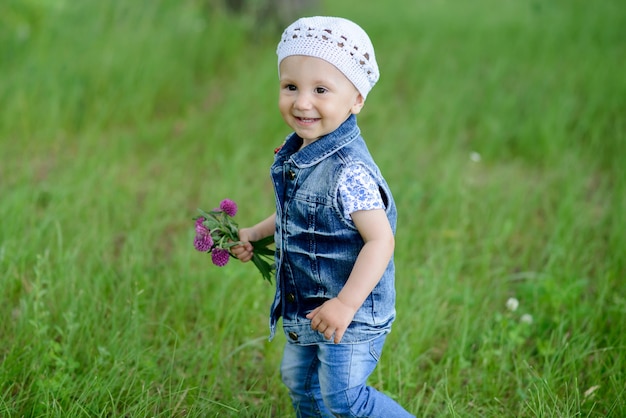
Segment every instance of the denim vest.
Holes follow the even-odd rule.
[[[271,171],[276,201],[276,292],[270,315],[270,341],[274,336],[278,320],[282,315],[284,331],[289,342],[300,344],[330,343],[321,333],[312,330],[306,315],[327,300],[337,296],[347,280],[364,242],[355,226],[344,217],[339,195],[339,181],[343,168],[357,163],[367,169],[378,184],[390,224],[395,234],[397,212],[391,192],[369,152],[357,126],[355,116],[351,115],[336,131],[322,137],[300,150],[302,139],[293,133],[277,153]],[[357,312],[342,339],[342,343],[358,343],[371,340],[390,331],[395,315],[394,263],[392,257],[380,281]]]

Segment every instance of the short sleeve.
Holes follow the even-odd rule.
[[[384,204],[380,193],[379,186],[370,173],[363,167],[359,165],[355,165],[346,168],[342,174],[339,184],[339,194],[343,208],[343,215],[347,220],[351,220],[350,214],[357,211],[363,210],[384,209]]]

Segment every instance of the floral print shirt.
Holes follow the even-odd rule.
[[[351,218],[350,214],[356,211],[362,210],[385,209],[384,204],[380,194],[379,187],[369,172],[362,165],[353,165],[346,168],[342,174],[339,184],[339,192],[343,207],[343,214],[346,219],[351,222]]]

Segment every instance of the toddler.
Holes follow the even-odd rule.
[[[273,235],[276,243],[276,291],[270,314],[270,340],[275,334],[277,322],[281,316],[287,340],[281,366],[281,377],[289,392],[298,417],[412,417],[395,401],[366,384],[367,378],[375,368],[395,316],[394,264],[393,260],[396,207],[389,187],[369,152],[358,128],[356,117],[363,107],[368,93],[380,77],[371,40],[361,27],[346,19],[334,17],[311,17],[297,20],[285,30],[277,48],[280,90],[278,107],[285,122],[293,131],[276,154],[271,170],[277,211],[253,227],[239,229],[241,244],[231,250],[244,263],[252,258],[252,242]]]

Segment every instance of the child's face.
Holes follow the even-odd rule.
[[[364,103],[364,99],[351,82],[333,65],[319,58],[297,55],[285,58],[280,64],[280,82],[279,109],[284,120],[304,141],[304,146],[323,136],[336,130],[347,118],[351,114],[358,114]]]

